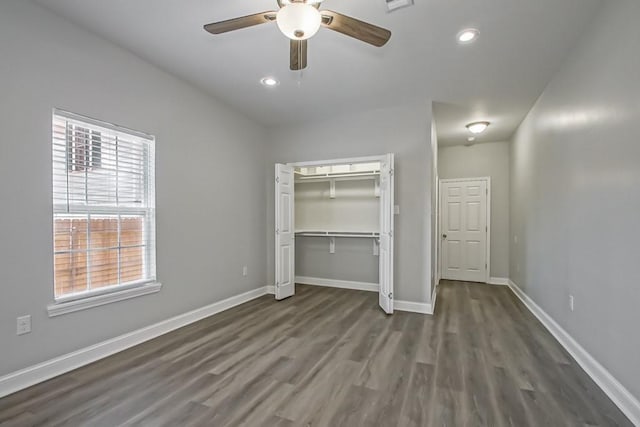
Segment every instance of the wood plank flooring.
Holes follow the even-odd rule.
[[[440,287],[436,315],[430,316],[400,312],[386,317],[377,306],[377,293],[297,285],[297,296],[281,302],[265,296],[0,400],[0,426],[423,426],[628,426],[632,425],[506,287],[445,281]]]

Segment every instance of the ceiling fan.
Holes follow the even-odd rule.
[[[279,11],[269,11],[208,24],[203,27],[206,31],[213,34],[220,34],[235,30],[275,21],[282,33],[290,39],[290,70],[303,70],[307,65],[307,40],[316,34],[318,30],[322,26],[378,47],[383,46],[391,36],[391,31],[329,10],[319,10],[322,0],[277,0]]]

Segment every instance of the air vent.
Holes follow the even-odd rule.
[[[405,7],[414,5],[413,0],[385,0],[386,5],[387,9],[388,12],[392,12],[396,10]]]

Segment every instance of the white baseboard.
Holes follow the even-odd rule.
[[[269,294],[274,295],[275,293],[275,285],[268,285],[266,288],[266,293]]]
[[[508,286],[509,284],[509,280],[508,278],[494,277],[490,277],[488,284],[495,285],[499,285]]]
[[[264,286],[194,310],[137,330],[35,365],[7,375],[0,377],[0,397],[10,394],[96,361],[187,325],[267,294],[269,288]]]
[[[512,281],[509,279],[508,284],[511,290],[567,351],[593,380],[628,418],[635,426],[640,426],[640,401],[634,396],[609,372],[596,360],[567,332]]]
[[[398,300],[394,300],[394,310],[424,314],[429,314],[429,315],[433,314],[433,309],[431,304],[425,303]]]
[[[378,292],[379,288],[379,284],[374,283],[351,281],[336,280],[330,279],[302,276],[296,276],[296,283],[318,286],[332,287],[346,289],[369,291],[374,292]],[[412,312],[424,314],[433,314],[432,304],[407,301],[394,300],[394,310]]]
[[[379,284],[375,283],[353,281],[349,281],[301,276],[296,276],[295,281],[300,284],[312,285],[347,289],[369,291],[374,292],[378,292],[379,288]]]

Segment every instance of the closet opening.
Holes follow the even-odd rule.
[[[295,283],[365,290],[378,292],[380,306],[387,313],[393,313],[393,173],[393,154],[345,159],[276,164],[276,201],[275,205],[276,277],[275,295],[278,300],[295,295]]]

